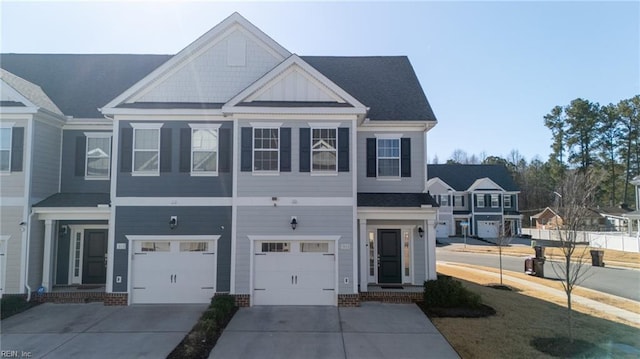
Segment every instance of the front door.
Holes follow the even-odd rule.
[[[401,233],[400,229],[378,229],[378,254],[379,258],[378,262],[379,266],[378,275],[378,283],[393,283],[398,284],[402,283],[401,260]]]
[[[106,269],[107,229],[87,229],[84,234],[84,248],[83,259],[82,282],[84,284],[102,284],[106,283]]]

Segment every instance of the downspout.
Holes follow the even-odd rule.
[[[29,277],[29,266],[30,252],[29,254],[30,246],[30,234],[31,224],[34,213],[32,208],[30,215],[28,217],[27,221],[26,238],[27,236],[26,245],[26,252],[27,254],[25,260],[25,287],[27,290],[27,303],[31,298],[31,294],[32,290],[28,283]]]

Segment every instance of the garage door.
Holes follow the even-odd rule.
[[[500,222],[494,221],[481,221],[479,222],[478,223],[478,236],[482,238],[497,238],[498,236],[498,223]]]
[[[449,235],[449,226],[447,222],[438,222],[436,229],[436,234],[437,238],[447,238]]]
[[[134,242],[134,254],[132,264],[132,303],[209,303],[215,292],[216,264],[215,241],[173,240],[147,240]]]
[[[329,241],[256,241],[254,247],[254,287],[252,299],[254,305],[336,305],[335,274],[335,242]]]

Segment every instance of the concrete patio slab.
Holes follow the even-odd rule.
[[[435,334],[415,333],[348,333],[343,333],[346,357],[350,359],[357,358],[367,359],[400,358],[437,358],[441,359],[456,358],[460,357],[440,333]]]
[[[113,313],[87,330],[87,332],[142,332],[146,333],[155,332],[174,332],[178,331],[189,332],[193,326],[208,306],[207,304],[184,304],[180,305],[134,305],[120,308],[120,310]]]
[[[264,359],[297,358],[314,359],[333,358],[338,359],[345,358],[342,336],[340,332],[306,332],[298,333],[294,332],[250,331],[237,332],[233,331],[225,331],[212,351],[209,358],[239,359]]]
[[[116,312],[123,307],[111,307],[105,306],[101,303],[73,304],[61,304],[45,303],[18,314],[1,321],[1,325],[2,333],[18,333],[22,334],[33,333],[78,333],[86,330],[97,322]]]
[[[363,302],[360,307],[352,308],[339,308],[342,325],[343,332],[380,333],[439,333],[437,330],[420,309],[415,305],[382,303],[374,302]]]
[[[228,325],[227,330],[232,331],[257,331],[272,332],[276,331],[291,332],[339,332],[340,328],[340,324],[338,318],[338,308],[327,306],[257,306],[250,308],[241,308],[235,315],[233,319]]]

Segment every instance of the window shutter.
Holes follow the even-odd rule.
[[[171,128],[161,128],[160,133],[160,172],[171,172],[172,168],[172,145],[171,136],[172,132]]]
[[[85,136],[76,136],[75,151],[75,176],[84,176],[85,174],[86,148],[86,144],[87,140]]]
[[[179,172],[191,172],[191,128],[180,128],[180,142],[179,165]]]
[[[218,167],[219,172],[227,173],[231,171],[231,158],[233,150],[231,144],[231,130],[227,128],[219,128],[219,133],[218,160],[219,160]]]
[[[252,171],[252,155],[253,143],[252,145],[253,137],[253,128],[249,127],[242,127],[241,130],[241,171]]]
[[[300,140],[299,138],[300,146],[300,172],[310,172],[311,166],[311,132],[310,128],[300,128]]]
[[[367,177],[376,177],[377,173],[376,164],[377,166],[377,142],[376,138],[367,138],[366,147],[366,154],[367,158],[366,162],[367,172]]]
[[[280,128],[280,172],[291,172],[291,128]]]
[[[11,171],[16,172],[21,172],[23,169],[23,162],[24,140],[24,127],[13,127],[12,132],[11,160]]]
[[[123,128],[121,131],[121,149],[120,164],[121,172],[132,172],[132,162],[133,140],[133,128]]]
[[[338,131],[338,172],[349,172],[349,128],[339,128]]]
[[[402,138],[401,141],[401,177],[411,177],[411,138]]]

